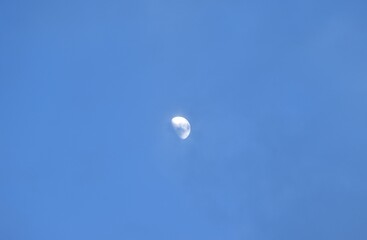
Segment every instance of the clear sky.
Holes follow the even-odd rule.
[[[54,240],[95,239],[222,240],[367,239],[367,13],[367,1],[281,1],[210,1],[206,0],[186,1],[99,1],[93,0],[47,1],[1,0],[0,5],[0,240]],[[189,119],[192,129],[190,137],[183,141],[176,136],[169,122],[176,115],[182,115]]]

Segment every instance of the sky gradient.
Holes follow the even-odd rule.
[[[13,1],[1,0],[0,8],[0,240],[97,239],[222,240],[367,239],[367,124],[367,1],[200,1],[98,1],[94,0],[52,1]],[[185,141],[179,139],[173,130],[170,121],[175,114],[185,116],[191,122],[191,134]]]

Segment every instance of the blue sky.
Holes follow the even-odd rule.
[[[367,162],[367,67],[367,3],[363,1],[77,1],[3,1],[0,5],[0,237],[8,240],[77,239],[253,239],[367,239],[367,208]],[[176,115],[183,115],[191,121],[192,133],[184,142],[176,136],[169,121]]]

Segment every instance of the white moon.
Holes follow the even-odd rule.
[[[177,116],[173,118],[172,118],[171,122],[174,129],[177,134],[181,139],[185,139],[189,136],[191,129],[190,122],[189,124],[188,120],[183,117]]]

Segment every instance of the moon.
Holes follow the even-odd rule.
[[[176,116],[171,119],[171,123],[175,131],[180,138],[184,140],[185,139],[188,137],[191,131],[191,127],[189,121],[185,118],[180,116]]]

